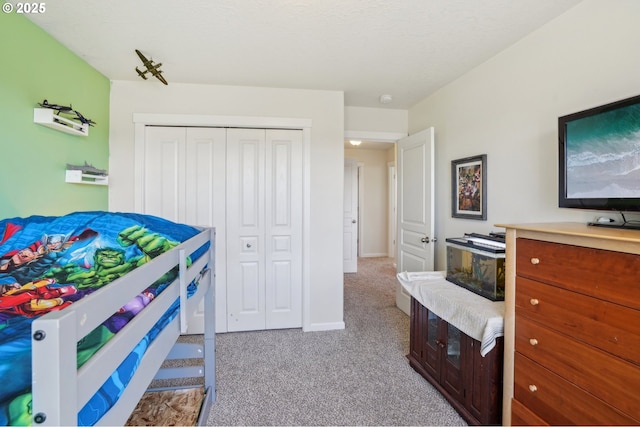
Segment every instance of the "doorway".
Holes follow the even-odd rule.
[[[345,142],[345,159],[353,159],[357,164],[358,178],[358,205],[355,209],[358,213],[358,246],[357,253],[360,258],[385,257],[395,257],[395,252],[390,247],[390,242],[393,246],[395,226],[393,220],[393,214],[396,206],[391,206],[394,202],[395,186],[393,172],[389,175],[390,171],[389,167],[395,165],[395,141],[371,141],[365,140],[357,147],[352,146],[349,142]],[[345,183],[350,180],[345,176]]]

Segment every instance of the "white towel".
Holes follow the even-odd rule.
[[[397,275],[402,278],[402,280],[408,281],[427,280],[436,280],[445,278],[444,272],[440,271],[426,271],[422,272],[402,272]]]
[[[495,302],[474,293],[446,280],[444,272],[404,272],[397,275],[399,281],[408,293],[436,315],[474,339],[481,342],[481,355],[485,356],[495,345],[495,338],[504,335],[504,301]]]

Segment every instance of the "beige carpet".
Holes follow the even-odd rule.
[[[217,399],[208,417],[208,425],[466,425],[464,421],[437,391],[409,366],[406,357],[409,344],[409,318],[395,306],[395,271],[390,258],[360,258],[357,274],[345,274],[344,304],[345,330],[305,333],[298,329],[217,334]]]
[[[396,277],[392,258],[359,258],[358,274],[344,274],[344,330],[305,333],[298,329],[244,332],[216,334],[217,399],[208,415],[207,425],[247,426],[270,425],[340,426],[344,425],[371,426],[395,425],[462,426],[467,424],[434,388],[410,367],[406,358],[409,348],[409,317],[395,306]],[[153,387],[201,385],[200,378],[175,381],[155,381]],[[182,341],[201,342],[203,336],[185,336]]]

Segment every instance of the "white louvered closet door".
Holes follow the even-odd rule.
[[[302,131],[289,130],[227,129],[227,138],[227,323],[229,331],[253,330],[301,327],[302,323],[302,237]]]

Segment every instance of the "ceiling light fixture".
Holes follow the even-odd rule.
[[[383,104],[387,104],[391,102],[393,98],[392,97],[392,96],[388,94],[384,94],[380,96],[379,102]]]
[[[362,141],[358,140],[351,140],[349,141],[351,145],[355,146],[359,146],[360,145]]]

